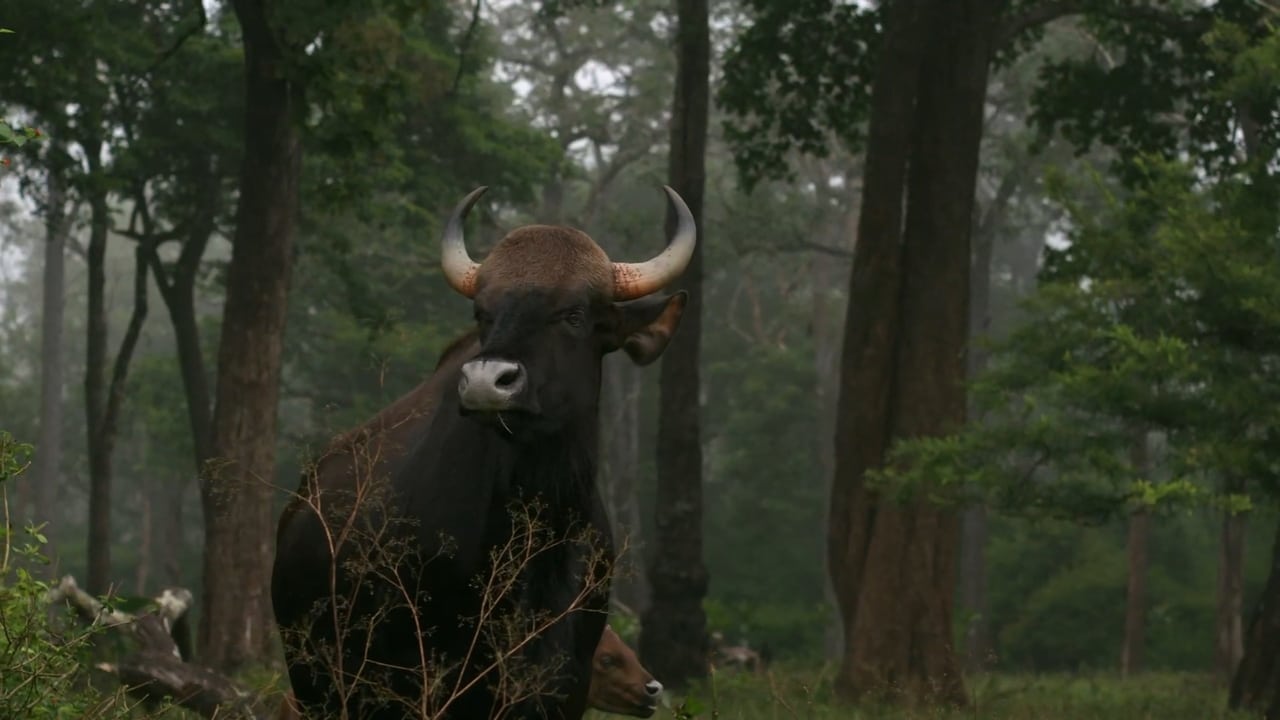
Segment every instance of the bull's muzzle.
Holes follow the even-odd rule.
[[[521,363],[500,359],[476,359],[462,365],[458,389],[461,406],[466,410],[480,412],[490,411],[497,412],[513,409],[517,398],[527,385],[526,373]]]

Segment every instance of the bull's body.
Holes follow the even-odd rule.
[[[595,483],[601,356],[621,347],[642,365],[660,356],[679,320],[685,296],[648,297],[687,264],[694,238],[691,216],[670,190],[682,227],[666,252],[644,265],[613,264],[585,234],[565,228],[531,226],[511,232],[482,265],[470,261],[461,242],[461,219],[480,193],[470,195],[451,218],[444,246],[445,275],[456,289],[475,300],[478,328],[448,348],[429,379],[359,428],[336,440],[320,458],[280,522],[271,590],[295,695],[309,717],[486,719],[496,717],[578,720],[586,710],[592,658],[605,625],[612,546],[609,523]]]

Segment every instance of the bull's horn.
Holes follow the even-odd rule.
[[[664,185],[669,202],[676,212],[678,222],[676,231],[667,247],[655,257],[643,263],[613,263],[614,285],[614,299],[620,301],[634,299],[653,293],[671,283],[683,273],[693,255],[697,237],[696,225],[691,212],[683,200],[671,187]]]
[[[465,247],[463,227],[469,211],[487,190],[487,186],[481,186],[469,193],[455,208],[447,223],[443,234],[441,248],[441,264],[446,280],[459,293],[469,298],[474,297],[476,276],[480,265],[471,259]]]

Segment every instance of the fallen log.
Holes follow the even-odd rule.
[[[258,720],[252,693],[221,673],[189,661],[189,650],[181,632],[175,637],[176,628],[185,628],[184,619],[193,601],[192,593],[184,588],[167,588],[152,600],[145,611],[136,614],[109,607],[79,587],[72,576],[68,575],[49,591],[47,598],[50,604],[66,601],[81,618],[92,625],[115,629],[132,637],[140,648],[116,663],[98,663],[95,668],[118,676],[127,693],[153,708],[167,700],[206,718],[224,720]]]

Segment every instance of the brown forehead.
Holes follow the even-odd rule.
[[[602,249],[586,233],[567,227],[540,225],[529,225],[511,231],[483,261],[477,275],[477,293],[500,292],[512,289],[543,289],[552,292],[590,290],[609,298],[612,294],[613,276],[612,263]]]

